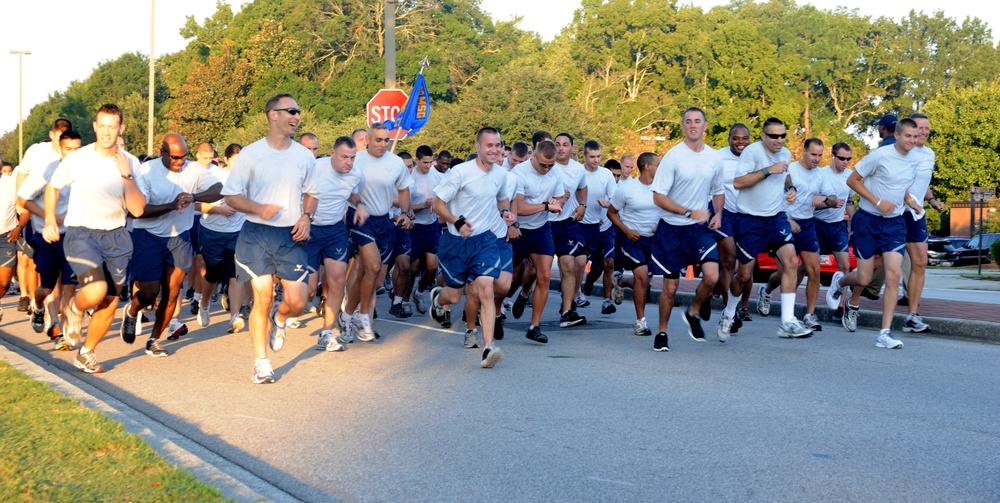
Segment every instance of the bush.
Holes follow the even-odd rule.
[[[996,240],[991,243],[989,252],[992,259],[994,263],[1000,265],[1000,240]]]

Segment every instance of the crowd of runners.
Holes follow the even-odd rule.
[[[490,369],[503,359],[504,319],[530,317],[526,338],[542,345],[549,341],[541,329],[554,261],[559,273],[559,327],[583,326],[592,289],[599,285],[601,314],[614,314],[629,288],[636,318],[631,334],[651,337],[654,351],[670,351],[667,329],[681,275],[694,265],[701,275],[693,301],[680,312],[690,337],[705,342],[713,295],[725,304],[711,335],[723,344],[751,318],[749,305],[755,261],[762,252],[774,255],[778,270],[757,287],[756,313],[768,317],[773,299],[778,301],[779,337],[804,338],[823,328],[814,311],[820,299],[820,255],[833,254],[839,267],[823,299],[848,331],[856,331],[859,298],[877,275],[884,283],[882,327],[875,344],[879,349],[904,346],[890,333],[905,253],[908,260],[906,333],[930,330],[917,313],[926,265],[927,229],[923,202],[942,208],[929,189],[935,157],[926,143],[931,128],[922,113],[900,120],[888,115],[878,123],[883,144],[848,169],[854,155],[846,142],[829,146],[830,166],[820,166],[827,148],[819,138],[807,138],[796,161],[786,145],[786,124],[770,117],[756,134],[743,124],[730,125],[727,145],[715,150],[703,141],[709,122],[703,110],[690,107],[680,117],[684,139],[662,156],[649,152],[607,160],[598,141],[583,141],[581,162],[573,134],[538,131],[531,138],[506,144],[497,129],[485,126],[475,134],[475,152],[464,161],[421,144],[412,154],[391,152],[390,132],[381,123],[335,139],[330,152],[319,152],[319,138],[307,132],[295,139],[302,112],[291,95],[278,94],[265,103],[269,135],[250,145],[228,144],[221,157],[209,142],[192,151],[179,133],[164,135],[159,156],[138,158],[123,149],[121,108],[102,105],[94,120],[95,143],[81,146],[81,136],[65,118],[54,122],[48,141],[31,146],[15,171],[0,176],[0,231],[8,237],[0,246],[0,291],[6,292],[16,269],[22,295],[19,305],[36,332],[49,334],[57,351],[78,349],[73,364],[89,374],[103,371],[95,350],[118,316],[120,337],[129,344],[146,335],[145,352],[152,357],[169,356],[160,339],[184,337],[190,329],[178,319],[186,297],[199,327],[209,326],[212,300],[219,298],[232,334],[249,328],[254,350],[253,383],[275,381],[267,350],[279,351],[302,315],[313,310],[323,321],[317,350],[345,352],[351,342],[377,340],[375,301],[384,289],[391,300],[388,316],[403,318],[427,313],[445,328],[452,327],[452,307],[461,304],[465,348],[481,348],[480,366]],[[652,277],[663,277],[655,331],[645,315]],[[794,316],[796,290],[806,280],[806,313],[801,321]],[[852,248],[858,267],[848,270]]]

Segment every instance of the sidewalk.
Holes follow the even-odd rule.
[[[932,335],[963,338],[1000,343],[1000,309],[994,304],[938,299],[923,299],[919,309],[922,319],[932,327],[932,331],[926,335]],[[879,328],[881,324],[882,302],[862,298],[860,303],[861,311],[858,318],[858,327]],[[681,278],[676,297],[676,305],[688,305],[692,302],[700,277],[692,280]],[[826,307],[825,300],[826,287],[822,286],[820,290],[815,313],[821,321],[830,322],[833,312]],[[647,302],[653,304],[658,302],[663,282],[662,277],[654,277],[651,282],[652,294]],[[798,288],[796,295],[796,316],[801,319],[803,315],[806,301],[804,288]],[[903,306],[896,306],[893,330],[899,331],[909,308]],[[758,283],[754,283],[749,306],[751,316],[758,316],[755,309]],[[559,270],[553,267],[550,290],[559,291]],[[724,306],[720,299],[712,299],[713,320],[717,320],[717,314]],[[603,297],[600,278],[594,287],[592,297]],[[631,300],[631,289],[625,289],[625,299]]]

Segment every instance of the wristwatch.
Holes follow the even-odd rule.
[[[688,211],[687,209],[683,215],[684,217],[689,218],[691,217],[692,212],[689,208]]]
[[[315,217],[314,213],[310,212],[305,212],[304,215],[307,216],[311,223],[314,221],[314,217]]]
[[[520,228],[520,226],[519,222],[516,221],[510,226],[518,229]]]
[[[125,175],[121,175],[122,178],[126,180],[133,180],[134,178],[133,174],[131,173]]]

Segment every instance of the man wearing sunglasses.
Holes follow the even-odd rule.
[[[167,293],[157,307],[152,331],[146,345],[146,354],[155,357],[166,357],[169,353],[160,345],[159,338],[173,315],[186,272],[191,268],[193,257],[191,233],[195,218],[193,203],[218,201],[221,197],[222,183],[199,163],[187,161],[188,151],[184,137],[175,133],[168,133],[161,143],[161,157],[142,164],[137,173],[137,185],[146,198],[146,204],[142,215],[133,221],[133,256],[131,278],[138,283],[138,294],[122,309],[123,317],[120,332],[122,339],[130,345],[136,338],[137,317],[142,309],[154,305],[161,290]],[[201,319],[208,320],[208,312],[198,314]]]
[[[837,202],[836,205],[816,210],[814,214],[817,235],[821,254],[834,254],[839,271],[844,274],[849,273],[849,238],[848,223],[845,217],[845,210],[847,215],[853,217],[855,210],[853,200],[854,192],[846,183],[852,171],[847,168],[852,158],[851,147],[846,143],[840,142],[833,145],[831,149],[832,162],[830,166],[819,168],[819,172],[823,175]],[[843,314],[843,305],[837,307],[833,317],[833,322],[841,322]]]
[[[753,268],[757,255],[763,251],[773,252],[783,268],[780,284],[781,324],[777,334],[781,337],[790,338],[810,337],[813,332],[794,317],[797,263],[791,226],[785,213],[785,205],[795,203],[797,192],[787,173],[791,157],[789,150],[784,145],[787,134],[785,124],[776,118],[768,118],[763,125],[761,141],[751,144],[742,151],[733,187],[740,192],[737,198],[737,212],[733,218],[733,231],[737,248],[738,270],[731,287],[730,298],[717,328],[717,337],[727,339],[730,333],[735,313],[745,286],[751,282]]]
[[[526,337],[536,342],[548,343],[547,336],[540,331],[540,318],[548,297],[552,260],[555,252],[552,236],[551,224],[547,216],[562,212],[564,191],[560,174],[553,169],[556,162],[556,147],[551,140],[542,140],[535,146],[534,155],[528,162],[521,163],[512,171],[517,178],[515,203],[521,235],[513,244],[514,277],[517,277],[525,258],[530,258],[537,272],[532,300],[532,315]],[[515,305],[526,306],[529,296],[522,290]],[[513,313],[518,319],[521,311],[514,309]]]
[[[309,274],[307,242],[318,201],[318,188],[314,172],[315,158],[310,151],[292,139],[300,120],[301,111],[290,94],[280,94],[268,99],[264,109],[269,127],[268,136],[242,149],[222,190],[227,205],[247,215],[236,246],[237,281],[250,281],[254,299],[250,317],[250,330],[256,360],[252,382],[259,384],[274,382],[273,370],[267,355],[268,341],[273,351],[279,351],[284,344],[286,320],[299,315],[304,309],[308,293],[307,279]],[[272,310],[275,275],[283,285],[282,302]]]

